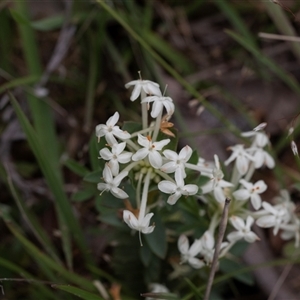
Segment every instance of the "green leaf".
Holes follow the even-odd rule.
[[[86,175],[83,179],[84,181],[93,183],[97,183],[101,181],[102,175],[102,170],[99,170],[92,172]]]
[[[88,169],[78,162],[70,158],[69,158],[63,162],[64,165],[76,174],[82,177],[86,176],[90,171]]]
[[[220,262],[220,270],[222,270],[225,274],[229,274],[231,272],[241,269],[242,266],[243,265],[235,261],[227,259],[228,258],[223,258]],[[252,274],[250,273],[246,273],[242,274],[239,274],[232,276],[236,279],[248,285],[253,285],[254,283],[254,279]]]
[[[10,11],[12,18],[18,23],[22,25],[25,25],[30,26],[30,23],[26,17],[25,17],[15,9],[12,9],[11,7]]]
[[[60,14],[56,14],[56,15],[39,20],[31,22],[31,24],[30,24],[34,29],[43,31],[47,31],[59,29],[62,25],[64,21],[65,17],[64,15]]]
[[[86,291],[79,288],[67,285],[53,285],[50,287],[54,288],[67,292],[76,296],[82,299],[89,300],[103,300],[105,299],[97,295]]]
[[[162,222],[158,213],[156,213],[151,220],[151,221],[155,223],[155,227],[154,231],[150,234],[143,235],[152,252],[159,257],[159,258],[164,259],[166,255],[167,249],[166,230],[163,223]]]
[[[72,201],[78,202],[82,202],[87,200],[91,198],[95,195],[95,189],[87,188],[82,190],[81,190],[72,195]]]
[[[140,247],[140,256],[142,263],[143,261],[144,266],[149,266],[149,265],[151,261],[152,255],[152,253],[150,249],[147,244],[142,247]]]

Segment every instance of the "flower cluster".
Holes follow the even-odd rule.
[[[142,125],[139,131],[128,132],[120,128],[117,124],[119,120],[119,113],[117,112],[107,120],[106,124],[99,124],[96,128],[96,135],[99,141],[103,136],[106,141],[106,146],[100,150],[99,154],[100,158],[106,161],[103,171],[103,182],[98,183],[98,189],[103,193],[104,191],[109,192],[117,198],[121,199],[125,199],[129,198],[128,193],[120,187],[122,180],[129,180],[130,173],[137,183],[135,199],[137,209],[131,211],[126,208],[123,212],[123,220],[130,228],[144,234],[150,234],[154,229],[155,225],[150,223],[154,213],[149,211],[148,199],[149,187],[155,185],[159,191],[168,195],[167,203],[171,205],[175,204],[181,197],[185,197],[198,194],[199,187],[195,184],[186,184],[187,170],[193,170],[199,174],[201,167],[195,164],[189,162],[193,151],[187,144],[178,154],[173,148],[169,147],[171,140],[176,136],[170,129],[173,124],[168,121],[174,113],[175,107],[172,99],[163,95],[157,83],[147,80],[140,79],[126,83],[125,88],[133,87],[130,99],[132,101],[140,99],[142,114]],[[151,110],[150,115],[153,119],[148,123],[148,111],[151,105]],[[163,115],[165,109],[167,115]],[[168,128],[164,128],[167,122]]]
[[[272,228],[275,235],[279,233],[283,239],[295,238],[297,247],[300,241],[300,221],[295,213],[295,206],[286,191],[281,191],[281,196],[276,198],[275,205],[263,200],[263,195],[267,188],[267,183],[263,180],[251,181],[252,177],[256,169],[267,167],[271,170],[275,165],[275,161],[269,153],[270,144],[268,136],[264,131],[265,123],[259,125],[251,131],[242,133],[242,137],[245,144],[238,144],[229,148],[231,154],[227,160],[220,162],[218,156],[214,154],[214,163],[205,161],[203,158],[195,157],[193,149],[187,145],[177,152],[176,145],[176,132],[172,130],[173,124],[169,121],[176,110],[172,99],[163,95],[157,83],[147,80],[140,79],[126,83],[125,88],[134,87],[129,100],[134,101],[139,100],[141,104],[142,120],[141,125],[125,129],[117,125],[120,117],[117,111],[109,118],[105,124],[101,124],[96,127],[96,135],[98,139],[105,138],[106,144],[99,152],[99,157],[105,161],[102,173],[102,182],[98,183],[98,189],[102,192],[109,192],[118,199],[130,199],[131,205],[126,207],[123,211],[123,220],[133,231],[138,231],[141,243],[141,233],[150,235],[155,229],[155,225],[151,220],[154,214],[151,210],[155,205],[161,205],[163,199],[163,205],[174,205],[182,198],[191,196],[202,200],[205,213],[210,221],[208,228],[200,238],[194,240],[191,244],[186,234],[180,234],[178,241],[178,248],[181,255],[181,263],[187,263],[192,267],[198,269],[211,264],[215,249],[215,234],[220,222],[223,208],[226,197],[231,199],[229,218],[230,225],[226,234],[226,240],[222,243],[219,257],[224,256],[234,244],[241,240],[252,243],[260,239],[252,229],[253,224],[266,228]],[[131,183],[135,188],[135,198],[131,199],[122,184],[123,180]],[[156,201],[149,203],[149,193],[155,189],[158,193]],[[201,185],[197,184],[197,178],[201,175],[205,179]],[[226,179],[223,172],[222,166],[228,166]]]

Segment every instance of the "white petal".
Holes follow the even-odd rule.
[[[159,152],[157,151],[150,151],[149,156],[148,154],[149,161],[152,167],[158,169],[162,166],[162,158]]]
[[[255,240],[259,240],[259,237],[253,232],[249,232],[245,235],[244,239],[248,242],[251,243],[257,241]]]
[[[177,165],[174,161],[170,161],[172,162],[169,162],[165,164],[161,167],[161,171],[165,172],[166,173],[171,173],[175,172],[176,168],[177,170]]]
[[[231,223],[234,227],[234,228],[238,230],[242,230],[246,227],[245,226],[243,219],[237,216],[232,216],[230,219]]]
[[[169,197],[167,201],[168,204],[173,205],[176,203],[181,196],[181,193],[177,192],[175,193],[170,196]]]
[[[119,185],[123,179],[124,178],[128,175],[128,171],[123,171],[117,175],[113,180],[113,181],[116,186],[120,186]]]
[[[233,242],[235,242],[244,238],[244,234],[240,231],[236,231],[229,233],[227,236],[228,241]]]
[[[149,150],[145,148],[140,148],[142,149],[139,149],[136,153],[132,155],[132,160],[134,161],[138,161],[143,159],[149,154]]]
[[[238,190],[232,193],[234,194],[232,194],[236,200],[242,200],[242,201],[246,200],[250,198],[250,192],[248,190],[244,189],[239,189],[241,190]]]
[[[214,191],[213,191],[215,199],[220,203],[224,203],[225,199],[225,198],[222,188],[217,186],[218,187],[215,187]]]
[[[111,193],[117,198],[121,199],[125,199],[129,197],[128,194],[121,189],[117,187],[115,187],[111,189]]]
[[[124,210],[123,213],[123,219],[129,227],[133,229],[137,229],[138,225],[138,221],[134,214],[131,212],[127,210]]]
[[[198,191],[198,186],[193,184],[189,184],[187,186],[186,184],[183,188],[182,193],[184,195],[195,195]]]
[[[113,156],[109,149],[108,148],[104,148],[100,150],[99,153],[101,158],[105,160],[110,160]]]
[[[203,261],[198,259],[194,257],[190,257],[188,260],[188,262],[191,266],[192,267],[195,269],[199,269],[203,267],[204,265],[205,267],[205,263]]]
[[[159,86],[160,85],[156,83],[148,80],[145,80],[144,83],[143,87],[145,92],[148,94],[159,96],[161,96],[161,92]]]
[[[178,158],[178,154],[174,151],[170,150],[166,149],[168,150],[164,150],[163,153],[166,158],[172,161],[176,161]]]
[[[184,160],[186,162],[189,160],[192,154],[192,151],[191,146],[190,148],[187,144],[185,147],[183,147],[179,153],[179,158],[180,160]]]
[[[246,157],[242,156],[239,156],[236,160],[236,166],[238,171],[241,175],[245,175],[248,169],[249,161]]]
[[[202,248],[202,243],[200,239],[195,239],[194,243],[191,246],[188,252],[189,252],[190,255],[194,257],[195,256],[199,254]]]
[[[261,227],[266,228],[267,228],[271,227],[275,225],[275,220],[276,222],[275,216],[271,215],[273,216],[268,215],[270,216],[263,216],[256,220],[256,224]]]
[[[131,152],[125,152],[121,154],[118,157],[118,161],[123,164],[127,163],[131,160],[132,154]]]
[[[139,96],[141,92],[142,87],[140,83],[137,83],[134,87],[132,91],[132,93],[130,99],[131,101],[135,101]]]
[[[109,188],[108,188],[106,183],[98,183],[97,185],[97,189],[101,191],[105,190],[109,190]]]
[[[266,191],[267,187],[267,186],[263,180],[261,180],[257,181],[254,185],[254,189],[255,187],[256,192],[260,194]]]
[[[119,164],[117,160],[115,159],[113,159],[109,161],[108,165],[110,168],[112,172],[113,176],[117,176],[119,173]]]
[[[139,144],[144,147],[149,148],[150,144],[150,142],[148,138],[140,134],[138,134],[138,144]]]
[[[155,148],[155,150],[162,150],[163,147],[167,145],[170,141],[170,139],[166,139],[153,143],[153,145]]]
[[[189,243],[188,238],[184,235],[180,235],[179,239],[178,240],[178,247],[179,251],[183,254],[187,254],[189,249]]]
[[[119,118],[119,114],[118,112],[114,112],[116,113],[108,119],[106,123],[107,125],[108,126],[112,126],[110,127],[116,126],[114,125],[118,122]]]
[[[106,164],[103,171],[103,177],[105,181],[105,182],[110,183],[113,181],[113,178],[111,170],[107,164]]]
[[[184,186],[184,182],[183,175],[180,169],[177,169],[175,172],[175,179],[177,186],[178,187],[182,188]]]
[[[162,111],[163,110],[163,106],[161,102],[159,101],[155,101],[152,106],[151,116],[152,118],[156,118]]]

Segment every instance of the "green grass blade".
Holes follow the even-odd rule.
[[[60,224],[60,228],[63,239],[63,244],[66,257],[70,264],[71,250],[71,246],[69,238],[71,231],[76,242],[87,259],[89,258],[85,242],[82,231],[77,220],[72,213],[72,207],[63,189],[63,186],[55,167],[48,158],[44,148],[41,142],[24,114],[15,98],[10,94],[12,104],[23,129],[27,137],[28,142],[36,158],[48,184],[53,194],[55,201],[54,201]]]
[[[17,192],[14,187],[10,178],[9,176],[8,179],[8,185],[10,189],[12,195],[20,211],[28,225],[37,239],[48,253],[57,263],[62,264],[57,253],[56,252],[54,247],[46,233],[44,231],[40,224],[33,213],[28,209],[25,203],[21,199],[17,193]]]
[[[269,2],[267,4],[265,1],[261,1],[265,7],[269,15],[272,19],[274,23],[281,34],[289,36],[294,36],[294,37],[298,36],[297,33],[281,7],[277,4]],[[296,57],[297,57],[298,61],[300,61],[300,43],[297,43],[293,42],[295,43],[290,43],[290,47]]]
[[[52,110],[46,102],[28,93],[28,101],[34,123],[35,128],[40,139],[45,148],[46,153],[51,163],[55,165],[57,169],[57,172],[60,176],[58,143],[55,131],[55,125]],[[19,15],[22,20],[17,21],[19,29],[24,56],[30,76],[35,76],[40,77],[42,74],[42,67],[40,61],[40,57],[33,29],[30,25],[30,21],[26,1],[15,1],[15,15]]]
[[[52,288],[54,288],[67,292],[76,296],[82,299],[89,300],[103,300],[105,299],[97,295],[86,291],[79,288],[67,285],[52,285]]]
[[[8,90],[15,88],[15,87],[24,86],[35,83],[37,82],[39,77],[38,76],[30,75],[29,76],[18,78],[10,81],[6,83],[1,85],[0,88],[0,94]]]
[[[295,92],[299,95],[300,95],[300,86],[293,76],[292,75],[288,73],[279,66],[269,58],[265,56],[262,52],[257,49],[243,37],[229,30],[226,30],[226,33],[237,42],[241,45],[247,50],[263,65],[268,68],[273,72],[284,82]]]
[[[0,266],[9,270],[17,274],[22,277],[17,281],[22,281],[30,283],[35,285],[35,288],[39,290],[41,295],[44,299],[57,299],[57,295],[54,295],[49,289],[44,286],[46,284],[51,284],[48,282],[42,281],[35,277],[25,270],[12,262],[0,257]],[[1,278],[0,281],[3,285],[3,281],[10,281],[9,279],[5,280],[7,278]],[[14,278],[12,278],[11,281],[14,281]]]
[[[214,2],[214,5],[218,6],[221,11],[225,15],[235,28],[248,42],[250,44],[254,47],[258,46],[257,45],[256,41],[252,34],[245,25],[245,23],[233,6],[234,5],[231,5],[229,1],[225,0],[219,0]]]
[[[15,225],[10,222],[5,220],[7,226],[12,233],[23,245],[26,249],[29,254],[35,261],[42,263],[50,269],[57,272],[59,275],[67,281],[77,285],[87,290],[92,291],[96,290],[93,284],[88,280],[74,273],[67,270],[58,264],[38,249],[35,245],[25,238]]]

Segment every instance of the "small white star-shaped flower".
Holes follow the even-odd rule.
[[[251,227],[254,221],[254,218],[250,216],[247,217],[246,222],[241,218],[237,216],[232,216],[230,219],[231,223],[233,226],[237,231],[232,232],[227,235],[227,239],[231,242],[235,242],[239,240],[243,239],[248,242],[251,243],[257,240],[259,240],[259,238],[255,233],[251,231]]]
[[[281,204],[273,206],[267,202],[263,202],[262,205],[264,209],[265,210],[259,211],[258,210],[257,215],[262,215],[256,220],[256,224],[261,227],[266,228],[274,227],[273,230],[273,234],[276,235],[283,224],[287,224],[290,220],[291,216],[288,210],[284,204]]]
[[[234,196],[236,200],[248,200],[250,197],[250,200],[254,208],[254,209],[258,210],[261,206],[261,198],[259,194],[260,194],[266,191],[267,187],[263,180],[260,180],[253,184],[241,178],[240,183],[246,188],[244,189],[240,189],[234,192],[233,193],[233,197]]]
[[[127,193],[118,187],[120,184],[123,178],[124,178],[128,175],[128,171],[123,171],[120,173],[114,178],[111,171],[110,167],[106,164],[104,169],[103,172],[103,176],[105,183],[98,183],[97,188],[101,191],[109,191],[117,198],[124,199],[129,197]]]
[[[236,160],[236,167],[240,175],[245,175],[248,169],[250,161],[254,161],[254,158],[244,149],[244,145],[241,145],[239,144],[228,148],[233,151],[231,155],[224,163],[226,166],[235,160]]]
[[[256,131],[252,130],[254,131],[245,132],[241,134],[242,136],[247,137],[253,137],[252,147],[258,147],[262,148],[266,146],[269,142],[269,139],[265,132]]]
[[[120,129],[119,126],[115,126],[117,123],[119,119],[119,113],[115,111],[115,114],[108,119],[106,123],[107,124],[100,124],[96,126],[96,136],[98,137],[98,141],[102,136],[105,136],[106,141],[111,145],[112,145],[118,142],[115,138],[116,137],[120,138],[121,140],[125,140],[130,138],[131,136],[129,133]]]
[[[162,192],[169,194],[171,194],[166,202],[172,205],[176,203],[179,198],[183,195],[187,196],[191,195],[195,195],[198,191],[198,186],[194,184],[190,184],[184,185],[184,182],[181,171],[178,168],[175,173],[175,179],[176,183],[166,180],[159,182],[158,187]]]
[[[139,216],[139,218],[136,218],[136,217],[132,212],[128,210],[124,210],[123,213],[123,219],[129,227],[140,232],[144,234],[148,234],[152,233],[155,227],[154,225],[150,226],[149,227],[150,221],[150,220],[154,214],[153,213],[149,213],[144,216]]]
[[[162,111],[164,106],[166,108],[168,116],[170,116],[174,113],[175,107],[173,103],[173,101],[170,97],[158,96],[147,96],[149,97],[145,97],[141,102],[142,103],[146,103],[153,102],[151,114],[152,118],[156,118]]]
[[[139,96],[140,95],[142,90],[147,94],[161,96],[161,92],[158,84],[154,82],[147,80],[142,80],[138,79],[140,80],[135,80],[130,82],[126,84],[125,85],[126,88],[129,88],[130,86],[134,86],[130,99],[131,101],[135,101]]]
[[[170,161],[164,164],[161,168],[162,171],[166,173],[172,173],[176,171],[178,168],[181,171],[184,178],[186,177],[185,166],[192,154],[192,149],[187,144],[186,146],[182,148],[178,155],[175,151],[169,150],[167,150],[163,151],[164,156]]]
[[[220,167],[220,165],[219,160],[217,155],[214,156],[215,160],[215,166],[216,166],[213,170],[211,175],[210,176],[210,181],[205,184],[205,185],[201,187],[203,195],[204,194],[211,192],[213,192],[213,194],[216,200],[220,203],[224,203],[226,197],[224,195],[224,188],[228,188],[233,186],[233,184],[227,181],[223,180],[224,175]]]
[[[111,151],[107,148],[105,148],[101,149],[99,153],[101,158],[105,160],[109,160],[108,164],[111,169],[112,173],[113,176],[117,176],[119,172],[119,163],[123,164],[128,163],[131,159],[132,154],[131,152],[123,151],[124,150],[126,146],[126,142],[123,142],[119,144],[117,143],[112,145]]]
[[[193,268],[198,269],[204,266],[205,265],[203,261],[195,257],[201,252],[202,246],[201,241],[196,239],[193,244],[189,247],[189,242],[187,237],[185,235],[181,235],[178,240],[178,248],[181,254],[181,263],[185,263],[186,262],[192,266]]]
[[[133,153],[132,160],[134,161],[138,161],[143,159],[148,156],[149,162],[153,168],[159,169],[162,165],[162,158],[160,153],[158,152],[165,146],[170,142],[170,139],[166,139],[156,142],[152,142],[151,137],[149,136],[145,137],[140,134],[138,134],[138,143],[144,148],[139,149],[134,155]]]

